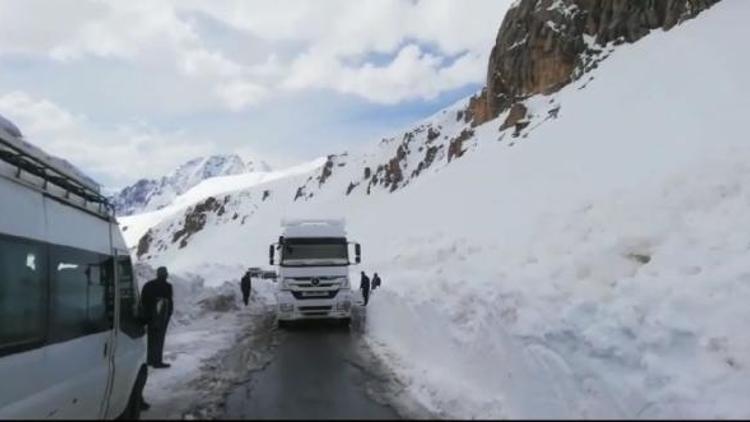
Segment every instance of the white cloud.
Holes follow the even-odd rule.
[[[155,0],[60,0],[53,2],[37,0],[12,1],[0,0],[0,53],[20,53],[47,56],[60,61],[85,60],[90,56],[111,58],[128,61],[193,81],[221,106],[235,111],[257,104],[280,86],[299,91],[321,87],[343,93],[356,95],[373,102],[391,104],[406,100],[433,98],[440,93],[466,84],[483,82],[487,58],[500,22],[510,0],[474,0],[470,2],[451,0],[277,0],[268,2],[233,0]],[[248,36],[232,41],[246,44],[247,51],[255,48],[253,39],[273,44],[292,43],[298,47],[289,57],[271,53],[260,63],[245,63],[240,58],[228,56],[220,44],[208,46],[206,36],[185,15],[198,12],[208,15]],[[365,59],[371,54],[392,55],[390,63],[375,66]],[[425,53],[417,46],[430,46],[431,53]],[[457,57],[458,61],[446,65],[448,57]]]
[[[221,85],[217,88],[217,93],[224,101],[231,110],[240,110],[249,105],[257,104],[268,95],[267,89],[259,85],[241,80],[237,80]]]
[[[4,34],[14,41],[0,41],[0,54],[7,53],[45,55],[54,60],[68,62],[96,57],[111,58],[154,68],[193,81],[197,86],[206,85],[213,88],[203,90],[229,109],[236,110],[239,104],[243,105],[255,103],[258,97],[256,90],[252,92],[254,100],[250,102],[251,70],[225,56],[219,51],[208,49],[190,24],[179,17],[174,7],[168,3],[143,0],[134,0],[125,2],[110,0],[94,2],[84,0],[77,2],[48,3],[0,2],[0,17],[0,28],[10,24],[9,29],[0,29],[0,35]],[[10,22],[13,15],[26,17],[20,22]],[[44,19],[52,14],[60,14],[60,19]],[[70,16],[77,25],[71,25],[65,20]],[[226,84],[226,78],[233,78],[233,83]]]
[[[416,98],[433,99],[442,92],[481,81],[484,76],[483,56],[466,52],[450,64],[446,64],[446,58],[423,52],[418,45],[410,44],[402,47],[391,62],[383,66],[376,66],[370,63],[365,63],[358,67],[351,67],[325,57],[313,55],[304,55],[295,62],[289,77],[281,86],[291,90],[305,88],[329,88],[344,93],[357,95],[383,104],[394,104],[404,100]]]
[[[76,121],[80,121],[85,118],[75,116],[69,112],[58,107],[57,105],[46,99],[36,100],[32,98],[23,92],[16,91],[0,97],[0,110],[24,123],[23,128],[23,133],[45,133],[64,132],[76,128]]]
[[[136,59],[151,50],[163,50],[176,55],[187,46],[198,45],[200,41],[199,37],[188,24],[177,17],[171,7],[164,3],[145,0],[132,0],[125,2],[110,0],[104,0],[97,3],[107,8],[105,13],[93,17],[76,27],[69,27],[70,34],[48,52],[52,57],[61,60],[69,60],[80,59],[88,55],[132,59]]]
[[[233,77],[242,73],[242,67],[235,63],[227,59],[218,53],[200,49],[183,51],[181,65],[182,70],[186,75],[195,76],[212,76],[220,78],[227,77]]]
[[[0,113],[18,125],[26,139],[50,153],[64,158],[95,176],[104,180],[98,180],[107,185],[121,185],[132,181],[135,174],[141,177],[155,177],[163,175],[179,163],[198,156],[202,156],[215,152],[215,147],[211,142],[187,137],[184,133],[158,131],[138,123],[109,128],[98,127],[85,116],[72,113],[46,99],[33,97],[24,92],[17,91],[0,96]]]
[[[44,0],[25,0],[21,1],[5,0],[0,0],[0,54],[14,53],[19,54],[47,54],[53,49],[62,44],[72,42],[75,35],[75,29],[87,24],[94,20],[105,18],[108,13],[108,7],[95,1],[81,0],[59,0],[52,2]]]
[[[227,23],[264,39],[298,41],[306,46],[302,53],[291,61],[280,83],[281,87],[293,90],[312,88],[325,88],[348,94],[353,94],[377,103],[391,104],[414,99],[431,99],[442,92],[469,84],[484,82],[488,57],[504,12],[511,1],[481,0],[462,2],[451,0],[412,1],[408,0],[324,0],[313,2],[298,0],[283,0],[261,4],[224,0],[210,3],[191,1],[188,7],[199,9]],[[363,58],[373,54],[394,54],[391,62],[377,67]],[[437,51],[428,55],[418,48],[419,44],[434,46]],[[446,66],[448,56],[460,58]]]

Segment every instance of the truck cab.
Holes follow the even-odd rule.
[[[336,319],[347,325],[351,321],[353,298],[348,266],[361,263],[361,249],[359,244],[348,241],[344,220],[283,220],[282,225],[282,233],[278,241],[269,247],[269,264],[277,266],[277,312],[279,324],[283,325],[290,321],[306,319]],[[350,253],[353,248],[354,261],[350,261]]]

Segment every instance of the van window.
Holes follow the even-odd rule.
[[[47,275],[45,246],[36,242],[3,237],[0,237],[0,355],[22,346],[41,342],[44,338],[46,315],[46,307]]]
[[[108,330],[112,328],[112,321],[107,315],[107,298],[112,285],[111,272],[102,269],[107,265],[108,257],[95,253],[62,246],[50,246],[50,270],[52,282],[52,316],[50,324],[50,337],[53,342],[63,341]]]
[[[120,305],[120,330],[132,338],[142,337],[146,333],[138,318],[138,294],[131,262],[129,258],[120,258],[118,261],[119,283],[120,295],[121,300]]]

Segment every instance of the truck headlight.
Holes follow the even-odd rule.
[[[291,285],[292,279],[288,278],[283,278],[281,282],[281,290],[289,290],[291,289]]]
[[[339,279],[340,283],[339,287],[343,289],[347,289],[350,288],[349,278],[348,277],[344,277]]]
[[[294,308],[294,307],[292,304],[288,303],[283,303],[281,304],[280,305],[280,311],[283,312],[292,312]]]

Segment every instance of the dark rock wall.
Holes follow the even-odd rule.
[[[520,0],[516,6],[508,11],[502,23],[490,56],[488,67],[487,83],[485,91],[471,101],[467,113],[474,125],[483,123],[496,117],[516,102],[536,94],[549,94],[555,92],[581,75],[586,68],[588,56],[593,53],[585,41],[584,35],[591,36],[595,43],[601,46],[611,43],[633,43],[656,28],[668,30],[715,4],[719,0]]]

